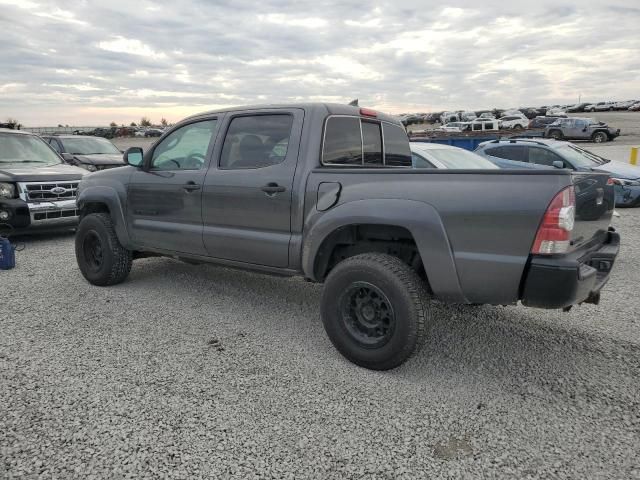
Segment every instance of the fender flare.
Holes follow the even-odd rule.
[[[305,223],[302,253],[302,268],[306,277],[318,281],[314,271],[316,256],[328,236],[339,228],[359,224],[384,224],[406,228],[412,235],[418,248],[431,287],[435,295],[441,300],[452,303],[467,303],[460,285],[453,253],[444,226],[438,213],[434,207],[424,202],[399,199],[367,199],[344,203],[318,216],[318,212],[314,212]]]
[[[84,209],[87,204],[94,203],[103,204],[108,208],[110,216],[113,222],[117,237],[121,244],[126,248],[131,248],[132,244],[126,226],[126,221],[124,212],[120,198],[117,192],[114,188],[107,186],[89,186],[81,190],[77,200],[77,206],[79,210]]]

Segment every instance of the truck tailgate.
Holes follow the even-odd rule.
[[[614,184],[608,184],[610,174],[589,172],[587,173],[574,173],[572,177],[576,198],[576,209],[575,224],[571,241],[571,250],[575,250],[593,243],[601,243],[605,241],[613,212],[615,201]]]

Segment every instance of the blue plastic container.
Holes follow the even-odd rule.
[[[0,270],[7,270],[11,269],[15,267],[15,247],[11,243],[8,238],[0,236]]]

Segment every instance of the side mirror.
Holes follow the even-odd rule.
[[[124,161],[129,165],[136,167],[141,167],[143,163],[143,149],[139,147],[129,147],[124,154]]]
[[[553,161],[553,167],[560,169],[566,168],[564,166],[564,162],[559,160],[555,160],[557,161]]]
[[[61,155],[63,159],[67,162],[73,162],[74,158],[74,155],[70,153],[62,153]]]

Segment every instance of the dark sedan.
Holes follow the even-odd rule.
[[[112,143],[108,140],[104,138],[90,136],[68,135],[56,135],[52,136],[42,136],[43,139],[62,156],[66,163],[80,167],[92,172],[109,168],[120,167],[125,165],[122,152]]]

